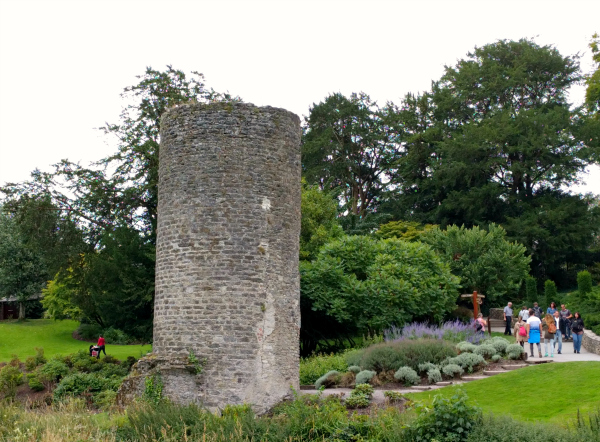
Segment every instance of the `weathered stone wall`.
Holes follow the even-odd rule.
[[[582,347],[590,353],[594,353],[600,355],[600,336],[596,335],[596,334],[589,330],[584,330],[582,341]]]
[[[140,368],[142,373],[168,366],[168,376],[163,376],[166,395],[183,403],[198,402],[214,410],[228,404],[251,403],[258,412],[264,411],[290,394],[290,387],[299,388],[299,281],[298,264],[300,221],[300,125],[298,116],[282,109],[241,104],[190,104],[171,109],[162,117],[159,177],[158,229],[153,354],[160,362]],[[191,351],[200,359],[207,358],[202,376],[174,368],[178,363],[169,364],[165,359],[185,357]]]
[[[503,308],[490,308],[489,311],[489,319],[492,319],[504,321],[504,312]]]

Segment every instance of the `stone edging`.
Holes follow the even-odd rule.
[[[588,352],[600,355],[600,336],[596,335],[596,334],[589,330],[584,330],[582,341],[582,345]]]

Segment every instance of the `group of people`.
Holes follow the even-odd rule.
[[[542,333],[544,341],[545,357],[554,357],[554,350],[558,344],[558,354],[562,354],[562,342],[571,339],[573,343],[574,353],[580,353],[584,324],[583,320],[579,312],[572,313],[563,303],[558,311],[555,302],[550,303],[543,318],[543,312],[536,301],[531,309],[524,305],[518,315],[518,319],[513,328],[511,323],[513,315],[512,303],[510,301],[504,309],[504,318],[506,322],[505,335],[514,334],[517,341],[523,348],[527,341],[530,345],[530,356],[534,358],[534,344],[537,344],[539,357],[542,357],[541,345]]]

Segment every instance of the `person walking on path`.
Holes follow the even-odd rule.
[[[529,317],[529,310],[528,310],[526,305],[524,305],[519,313],[519,317],[520,317],[526,322]]]
[[[514,335],[516,339],[516,342],[521,345],[524,349],[524,344],[527,338],[526,322],[523,320],[522,315],[519,315],[519,316],[514,328]]]
[[[565,341],[568,341],[571,336],[571,321],[573,317],[573,316],[569,309],[566,309],[565,304],[561,304],[561,308],[560,312],[559,312],[562,318],[565,319],[566,326]]]
[[[98,357],[100,356],[100,352],[104,352],[104,353],[106,357],[105,344],[105,338],[104,340],[103,336],[99,336],[97,347],[99,348],[98,353]]]
[[[580,353],[584,326],[583,320],[579,312],[575,312],[574,318],[571,325],[572,330],[573,334],[573,339],[574,353]]]
[[[554,341],[557,328],[556,327],[556,323],[553,316],[548,313],[545,316],[543,323],[544,337],[545,357],[548,357],[548,348],[550,348],[550,357],[554,358]]]
[[[506,326],[505,330],[504,335],[510,335],[512,334],[511,329],[511,325],[513,313],[512,306],[512,302],[508,302],[508,304],[504,309],[504,319],[506,322]]]
[[[537,344],[538,352],[540,358],[542,357],[541,348],[541,321],[538,317],[533,314],[533,308],[530,311],[530,316],[527,322],[527,339],[530,345],[530,349],[531,357],[534,357],[533,350],[535,344]]]
[[[555,302],[551,302],[550,306],[547,309],[547,314],[554,315],[555,312],[557,311]]]
[[[535,302],[534,305],[533,309],[533,313],[537,318],[541,320],[542,310],[539,306],[537,302]],[[530,317],[531,315],[531,310],[530,312]]]
[[[554,312],[554,321],[555,319],[557,329],[554,342],[554,347],[558,342],[558,354],[562,354],[562,337],[566,332],[566,323],[564,319],[560,315],[559,311]]]

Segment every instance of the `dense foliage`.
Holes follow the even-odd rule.
[[[40,293],[45,282],[46,272],[41,255],[28,246],[20,231],[14,218],[7,215],[0,210],[0,299],[15,297],[19,304],[19,319],[25,319],[25,302]]]
[[[446,312],[452,309],[457,295],[458,279],[451,274],[448,266],[426,245],[419,243],[411,243],[396,239],[378,240],[362,236],[349,236],[326,244],[314,261],[301,263],[301,308],[302,318],[301,341],[303,354],[310,354],[321,339],[330,339],[340,341],[369,332],[380,331],[394,324],[402,324],[413,319],[440,321]]]
[[[450,264],[453,274],[460,277],[462,287],[466,293],[471,293],[475,290],[485,295],[485,302],[500,305],[513,298],[518,292],[524,279],[528,274],[530,260],[523,245],[506,240],[506,232],[502,227],[491,224],[487,230],[476,227],[469,229],[452,225],[443,230],[439,229],[434,229],[424,236],[424,241],[428,244]]]

